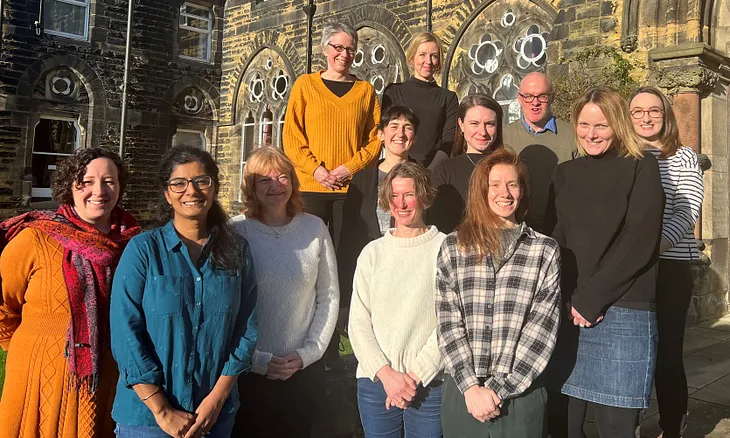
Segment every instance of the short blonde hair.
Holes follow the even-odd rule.
[[[591,102],[600,108],[614,134],[616,142],[615,147],[620,155],[626,157],[630,156],[639,159],[643,157],[645,146],[644,140],[635,132],[627,103],[619,92],[608,87],[600,86],[589,89],[574,103],[572,114],[575,135],[578,148],[578,155],[585,156],[586,152],[580,143],[577,133],[578,119],[585,105]]]
[[[441,71],[444,60],[443,57],[443,46],[439,38],[430,32],[422,32],[413,36],[406,52],[406,58],[408,66],[413,70],[413,60],[415,57],[419,46],[424,43],[431,42],[435,43],[438,47],[439,57],[439,67],[432,73],[437,74]]]
[[[378,200],[379,206],[386,211],[390,211],[390,203],[393,191],[392,186],[392,181],[399,177],[413,180],[416,198],[420,206],[425,210],[432,205],[436,195],[436,190],[432,185],[429,171],[419,164],[414,162],[404,162],[396,165],[390,170],[381,184]]]
[[[292,218],[303,211],[304,205],[299,188],[300,184],[296,175],[293,164],[285,154],[278,148],[270,146],[258,148],[249,158],[244,167],[242,182],[241,186],[242,192],[242,204],[241,213],[248,218],[258,218],[261,213],[261,208],[255,193],[255,179],[257,175],[268,175],[272,172],[280,172],[289,176],[292,188],[292,193],[290,198],[287,203],[287,214]]]

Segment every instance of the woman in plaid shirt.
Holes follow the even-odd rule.
[[[526,180],[526,170],[512,150],[504,148],[495,152],[477,165],[471,179],[465,219],[457,231],[448,235],[442,245],[437,262],[437,309],[439,345],[445,359],[447,374],[443,390],[442,421],[445,438],[487,436],[495,438],[543,437],[544,432],[546,393],[538,377],[547,365],[555,344],[560,315],[560,251],[555,240],[534,231],[522,221],[527,209],[527,199],[523,197]]]

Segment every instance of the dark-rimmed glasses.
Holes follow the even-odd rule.
[[[167,184],[169,190],[175,193],[184,193],[187,189],[191,182],[195,188],[202,191],[210,188],[213,184],[213,177],[206,175],[202,175],[189,180],[185,178],[174,178],[168,181]]]
[[[550,99],[552,97],[552,93],[541,94],[539,95],[526,94],[518,93],[519,96],[527,103],[532,103],[535,98],[537,98],[538,102],[543,103],[547,103]]]
[[[644,114],[648,113],[651,118],[660,118],[663,116],[664,112],[662,109],[655,107],[647,109],[635,108],[630,111],[632,118],[636,119],[640,119],[644,117]]]
[[[333,48],[336,52],[341,53],[346,50],[349,55],[354,56],[356,52],[356,48],[347,47],[343,45],[328,43],[329,46]]]

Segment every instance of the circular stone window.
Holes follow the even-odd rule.
[[[516,18],[516,17],[514,13],[511,9],[508,9],[504,14],[501,20],[501,25],[504,27],[510,27],[515,24]]]
[[[70,78],[64,77],[57,77],[52,78],[51,83],[51,90],[56,94],[62,96],[69,96],[73,93],[74,85]]]
[[[364,52],[360,49],[358,49],[354,57],[353,62],[353,66],[358,67],[362,65],[364,58]]]
[[[385,59],[386,54],[386,50],[384,46],[380,44],[378,45],[372,49],[371,55],[371,59],[373,64],[378,64],[382,63]]]

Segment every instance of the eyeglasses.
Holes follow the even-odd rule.
[[[346,50],[349,55],[354,56],[357,50],[354,48],[343,46],[343,45],[328,43],[329,46],[333,48],[336,52],[341,53]]]
[[[649,109],[635,108],[630,111],[632,118],[636,119],[640,119],[644,117],[644,114],[648,113],[651,118],[661,118],[665,112],[659,108],[654,107]]]
[[[170,190],[175,193],[184,193],[187,189],[191,182],[195,188],[199,190],[206,190],[210,188],[213,184],[213,177],[206,175],[202,175],[189,180],[185,178],[174,178],[168,181],[167,185]]]
[[[536,97],[539,103],[547,103],[550,99],[552,97],[552,93],[541,94],[539,95],[526,94],[518,93],[518,95],[527,103],[531,103]]]

